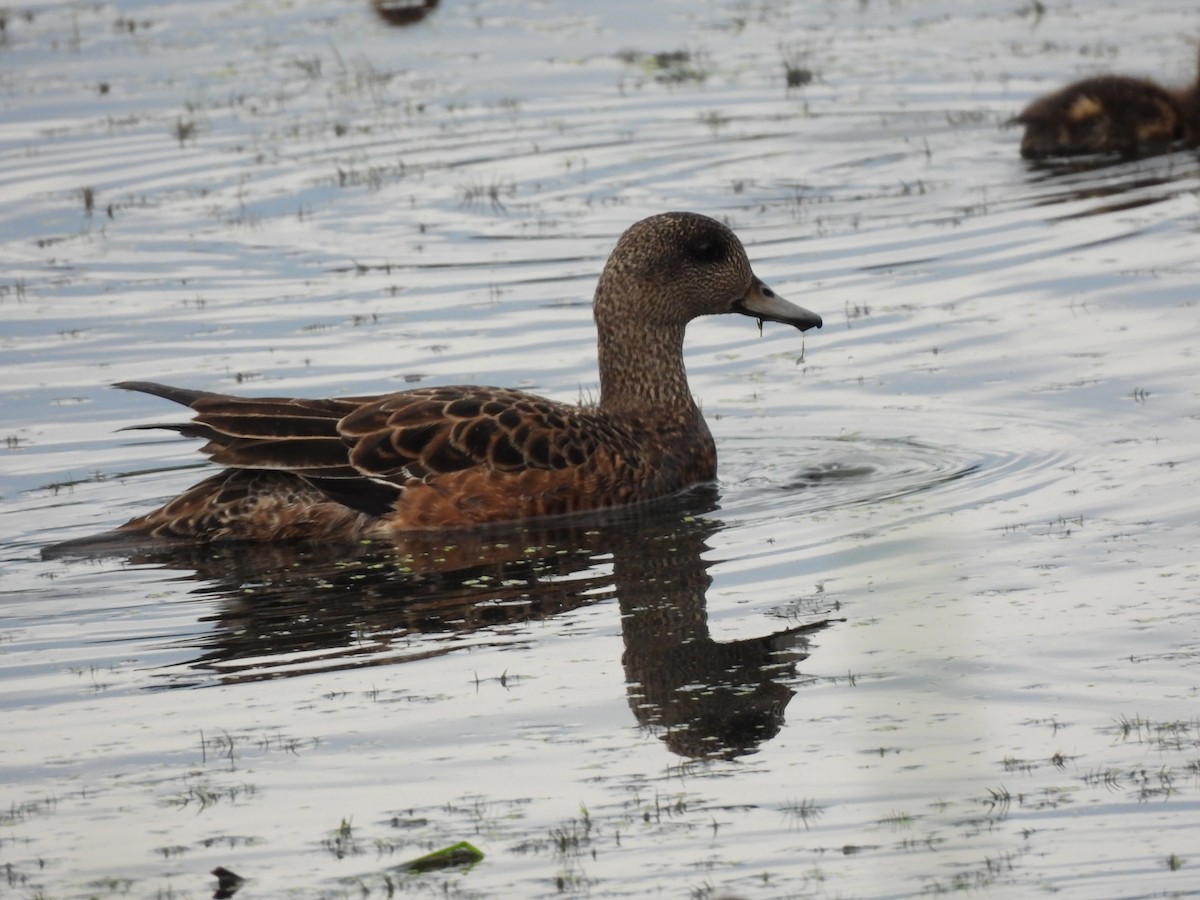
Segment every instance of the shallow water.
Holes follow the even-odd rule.
[[[41,3],[9,10],[0,42],[0,423],[0,669],[3,896],[209,896],[218,865],[247,878],[238,896],[387,896],[391,891],[459,896],[910,896],[958,889],[1003,896],[1195,896],[1200,776],[1196,336],[1200,163],[1192,152],[1108,165],[1027,165],[1005,121],[1038,92],[1106,68],[1180,82],[1192,77],[1196,16],[1188,4],[1050,3],[1043,17],[1009,2],[442,4],[414,27],[390,28],[363,3],[195,1],[181,5]],[[689,332],[688,369],[721,451],[721,484],[644,515],[385,550],[134,551],[98,559],[41,559],[42,545],[108,529],[201,478],[195,443],[117,428],[174,416],[166,403],[104,387],[138,377],[238,393],[333,395],[472,381],[516,385],[568,400],[596,392],[589,293],[615,237],[635,219],[666,208],[691,208],[729,220],[771,286],[826,316],[826,328],[805,335],[748,321],[698,321]],[[462,839],[481,849],[482,864],[416,876],[397,867]],[[783,59],[811,69],[812,83],[788,89]]]

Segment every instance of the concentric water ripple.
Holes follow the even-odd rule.
[[[1026,492],[1032,493],[1057,477],[1056,471],[1070,464],[1072,457],[1068,453],[1038,454],[1030,452],[986,450],[973,453],[964,449],[939,447],[914,440],[858,436],[810,443],[795,460],[766,444],[756,447],[743,443],[722,446],[726,471],[745,471],[747,454],[760,459],[764,451],[774,451],[776,458],[766,465],[754,464],[754,476],[736,483],[723,480],[722,508],[740,516],[803,515],[837,508],[879,504],[917,494],[932,493],[926,515],[936,516]]]

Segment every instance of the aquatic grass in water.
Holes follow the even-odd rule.
[[[147,3],[33,9],[6,17],[0,303],[2,678],[3,865],[12,891],[48,897],[231,890],[379,896],[410,889],[493,895],[625,894],[909,896],[940,891],[1117,896],[1189,890],[1196,782],[1194,562],[1196,223],[1200,165],[1191,153],[1120,164],[1026,165],[1005,122],[1036,94],[1106,68],[1186,81],[1191,14],[1158,4],[1132,22],[1121,4],[1098,0],[1036,12],[998,3],[616,5],[593,10],[442,4],[408,29],[388,26],[370,8],[309,2],[250,8],[208,0],[166,10]],[[510,384],[570,400],[596,388],[590,291],[615,236],[638,217],[684,207],[727,218],[773,288],[825,315],[827,327],[803,340],[778,328],[701,321],[688,333],[688,370],[722,454],[720,490],[639,519],[411,548],[138,549],[107,558],[42,561],[40,546],[110,528],[197,480],[195,444],[115,431],[163,413],[104,384],[144,377],[233,392],[329,396],[461,381]],[[465,840],[485,855],[474,868],[404,874],[402,864]],[[796,87],[781,60],[813,67],[818,77]]]

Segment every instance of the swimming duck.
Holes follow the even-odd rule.
[[[511,389],[481,386],[426,387],[383,395],[332,399],[243,398],[140,381],[118,383],[116,387],[153,394],[192,408],[195,418],[180,424],[132,426],[169,429],[208,441],[201,450],[224,468],[154,511],[128,521],[119,531],[199,541],[384,538],[413,530],[458,528],[608,508],[659,498],[715,478],[717,457],[713,438],[688,386],[682,353],[685,325],[699,316],[731,313],[792,325],[801,330],[822,326],[821,316],[781,298],[753,273],[741,241],[724,225],[699,213],[669,212],[638,221],[620,237],[599,278],[593,305],[598,341],[600,397],[596,405],[574,405]]]
[[[1013,121],[1026,127],[1019,152],[1026,159],[1114,152],[1129,157],[1168,151],[1179,141],[1191,146],[1200,145],[1200,75],[1192,85],[1180,88],[1167,88],[1149,80],[1124,76],[1106,75],[1081,80],[1033,101]]]
[[[389,24],[399,26],[406,26],[418,23],[426,17],[438,6],[439,0],[372,0],[371,5],[375,12],[381,19]]]

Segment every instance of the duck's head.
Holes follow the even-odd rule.
[[[819,315],[782,298],[754,274],[742,243],[728,227],[710,217],[690,212],[666,212],[636,222],[620,238],[605,267],[596,293],[595,314],[599,324],[608,316],[635,316],[645,324],[680,327],[698,316],[733,313],[793,325],[802,331],[823,325]]]

